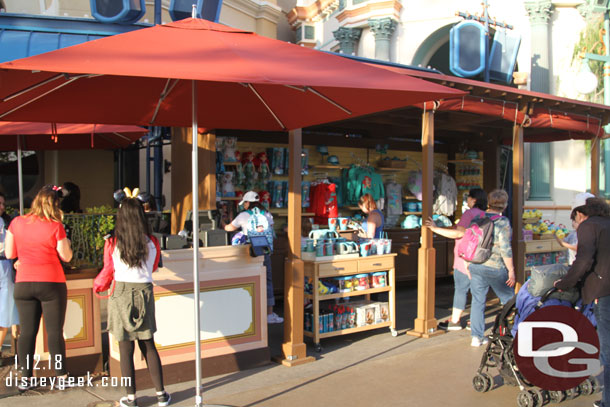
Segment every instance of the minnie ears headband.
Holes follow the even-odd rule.
[[[150,194],[146,192],[140,193],[139,188],[134,188],[133,192],[129,188],[125,187],[124,189],[115,191],[113,195],[114,199],[120,204],[124,199],[129,198],[136,198],[140,201],[144,203],[148,202],[150,199]]]

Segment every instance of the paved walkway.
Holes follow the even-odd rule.
[[[291,368],[273,364],[260,368],[205,379],[203,385],[204,402],[210,405],[283,407],[352,406],[449,406],[464,407],[493,405],[500,407],[517,407],[516,398],[519,388],[502,385],[498,376],[493,390],[483,394],[473,391],[471,380],[479,364],[483,348],[471,348],[469,331],[454,332],[429,339],[420,339],[403,334],[393,338],[387,329],[331,338],[322,341],[323,351],[318,355],[308,346],[308,353],[318,357],[313,363]],[[121,389],[92,387],[41,393],[33,391],[0,400],[0,405],[13,407],[80,406],[112,406],[123,395]],[[414,286],[398,290],[398,328],[401,333],[412,326],[415,310],[416,295]],[[194,406],[194,381],[168,386],[168,391],[172,393],[172,406]],[[452,284],[443,284],[437,288],[437,317],[442,318],[450,315]],[[563,407],[591,406],[601,396],[597,394],[592,396],[583,396],[561,403]],[[156,406],[156,399],[151,388],[138,393],[140,407]],[[270,330],[272,352],[278,351],[282,333],[282,325],[271,325]]]

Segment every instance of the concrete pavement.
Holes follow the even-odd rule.
[[[429,339],[420,339],[403,334],[393,338],[387,329],[378,330],[331,338],[322,341],[323,351],[317,355],[310,346],[308,353],[318,358],[315,362],[291,368],[273,364],[260,368],[204,379],[203,384],[204,403],[212,405],[281,407],[354,406],[448,406],[463,407],[492,405],[502,407],[515,407],[518,388],[501,384],[498,376],[493,390],[482,394],[474,391],[471,382],[481,359],[483,348],[470,348],[470,332],[465,330],[450,333]],[[30,391],[0,400],[0,405],[13,407],[80,406],[114,406],[123,393],[121,389],[102,387],[98,386],[49,392]],[[398,328],[401,333],[412,327],[415,314],[416,292],[414,287],[399,288],[397,298]],[[194,406],[194,382],[166,386],[172,396],[172,406]],[[453,289],[451,283],[443,283],[437,289],[437,319],[449,316]],[[282,325],[270,325],[270,344],[272,352],[279,352],[282,332]],[[583,396],[561,403],[563,407],[591,406],[601,396]],[[139,407],[156,406],[153,388],[138,392]]]

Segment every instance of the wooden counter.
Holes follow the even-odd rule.
[[[100,305],[99,301],[93,293],[93,281],[99,269],[83,269],[81,270],[66,270],[67,298],[67,304],[66,317],[64,325],[64,334],[66,346],[66,369],[73,375],[77,376],[102,372],[103,368]],[[36,340],[35,354],[40,356],[42,361],[47,361],[49,357],[45,325],[43,319]],[[43,376],[55,375],[55,370],[47,371],[44,367],[34,373],[38,375]]]
[[[249,254],[249,246],[224,246],[200,249],[200,309],[202,364],[204,377],[237,371],[267,364],[270,360],[267,338],[266,307],[266,273],[262,257],[253,258]],[[154,339],[162,361],[165,384],[195,380],[194,322],[192,249],[162,251],[164,268],[153,274],[157,330]],[[152,386],[145,362],[136,345],[135,357],[136,381],[137,388],[147,388]],[[109,333],[110,353],[110,375],[116,377],[121,377],[118,343]]]

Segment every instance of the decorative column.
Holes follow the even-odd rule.
[[[349,55],[355,55],[355,50],[356,52],[358,42],[360,38],[362,30],[361,28],[354,28],[340,27],[339,29],[333,32],[334,37],[340,44],[340,48],[342,53]]]
[[[525,8],[530,18],[531,32],[531,90],[546,93],[550,93],[550,68],[549,35],[549,22],[552,12],[552,4],[551,0],[538,0],[525,2]]]
[[[388,17],[389,18],[375,19],[367,20],[371,30],[375,36],[375,59],[379,60],[390,61],[390,41],[397,25],[396,21]]]
[[[531,32],[531,90],[544,93],[550,93],[550,55],[549,22],[552,12],[552,0],[525,1],[525,8],[530,18]],[[530,151],[530,157],[535,158],[530,161],[531,171],[535,176],[530,175],[530,199],[547,200],[551,198],[550,193],[551,172],[550,167],[550,143],[532,143],[529,145]]]

